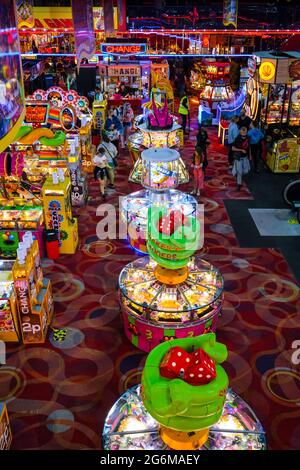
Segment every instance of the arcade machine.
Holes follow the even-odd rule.
[[[247,96],[246,100],[248,113],[252,119],[260,119],[265,132],[266,147],[263,157],[270,170],[275,173],[298,173],[300,168],[300,135],[299,131],[300,119],[300,53],[292,52],[274,54],[267,52],[259,52],[249,59],[249,71],[250,77],[247,84]]]
[[[21,241],[24,233],[30,231],[38,241],[42,257],[44,255],[44,221],[42,204],[41,199],[41,187],[29,180],[35,180],[35,176],[29,171],[30,179],[25,179],[25,167],[24,157],[21,152],[13,151],[0,154],[1,159],[0,174],[0,253],[1,259],[15,259],[19,242]]]
[[[117,63],[110,63],[102,62],[99,64],[100,82],[100,87],[108,96],[108,107],[117,107],[122,106],[125,102],[129,102],[135,113],[140,111],[143,104],[145,102],[149,99],[150,87],[150,77],[151,65],[150,61],[125,61]],[[125,85],[125,93],[120,94],[119,89],[121,85]]]
[[[60,254],[74,254],[77,248],[78,242],[78,220],[72,216],[71,203],[71,183],[69,178],[65,178],[64,174],[61,172],[59,173],[54,173],[50,176],[48,176],[42,188],[44,213],[46,229],[58,231],[59,249]]]
[[[227,143],[227,136],[230,119],[234,116],[238,116],[243,108],[245,100],[245,91],[242,89],[233,93],[233,99],[225,101],[220,102],[217,107],[217,112],[216,116],[218,123],[218,137],[220,138],[222,145],[226,145],[224,144]]]
[[[199,335],[209,331],[215,331],[222,304],[223,279],[219,271],[207,262],[194,255],[199,246],[201,237],[200,226],[197,214],[186,216],[183,210],[176,210],[152,205],[148,210],[148,225],[147,248],[149,256],[144,256],[127,265],[121,272],[119,278],[119,295],[125,332],[128,339],[138,348],[148,352],[162,342],[172,338],[183,338]]]
[[[205,80],[205,84],[200,93],[200,101],[198,117],[199,123],[205,125],[218,125],[217,112],[217,107],[220,102],[234,100],[234,94],[230,86],[230,79],[229,75],[231,63],[229,62],[210,62],[206,60],[203,64]],[[211,116],[207,113],[210,109]]]
[[[89,109],[89,103],[87,98],[81,96],[74,90],[65,91],[59,87],[51,87],[46,92],[42,90],[37,90],[30,98],[28,102],[28,106],[40,103],[46,102],[50,105],[47,118],[46,123],[51,125],[52,129],[65,136],[64,138],[65,142],[63,150],[63,155],[66,160],[72,183],[72,205],[77,206],[81,206],[85,204],[87,200],[88,194],[86,175],[82,173],[90,172],[91,162],[95,149],[92,143],[92,131],[93,119]]]
[[[48,327],[51,322],[53,314],[53,300],[50,279],[44,278],[41,263],[41,256],[39,248],[38,241],[33,239],[31,232],[26,232],[23,236],[22,241],[18,244],[17,253],[17,259],[14,261],[2,261],[0,273],[0,290],[1,294],[0,305],[0,340],[6,342],[41,343],[45,341]]]
[[[103,446],[105,450],[193,450],[266,450],[265,434],[261,424],[251,408],[243,399],[228,387],[229,382],[227,374],[221,364],[227,359],[227,349],[225,345],[217,342],[214,334],[210,333],[201,336],[168,341],[155,347],[147,357],[142,376],[142,383],[128,390],[119,398],[110,411],[106,419],[103,431]]]

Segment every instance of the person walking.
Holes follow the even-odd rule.
[[[100,145],[98,147],[97,152],[102,148],[103,148],[105,152],[105,156],[108,162],[107,171],[109,182],[109,187],[114,188],[115,174],[115,168],[117,167],[117,163],[116,159],[118,154],[118,152],[115,145],[111,142],[105,132],[102,136],[102,141]]]
[[[181,96],[178,112],[180,114],[182,122],[182,126],[184,134],[187,134],[186,129],[187,121],[189,114],[189,100],[187,95],[185,91]]]
[[[259,173],[258,164],[261,152],[261,142],[264,137],[264,133],[258,128],[257,123],[253,122],[252,122],[250,126],[250,129],[247,134],[250,141],[251,158],[253,163],[254,169],[256,173]]]
[[[235,176],[237,180],[237,188],[239,192],[242,185],[243,176],[249,173],[250,169],[250,161],[249,163],[250,149],[249,139],[247,136],[247,127],[242,127],[238,136],[235,140],[232,147],[234,163],[232,171],[233,176]]]
[[[100,194],[101,194],[103,199],[105,199],[105,191],[108,174],[107,167],[108,169],[108,162],[105,153],[105,149],[103,148],[99,148],[99,150],[97,154],[93,157],[93,162],[95,166],[94,171],[94,177],[95,181],[99,181],[100,190]]]
[[[232,168],[233,164],[233,157],[232,146],[235,140],[239,134],[239,129],[237,124],[239,119],[238,116],[233,116],[230,122],[228,130],[228,143],[229,147],[228,154],[228,158],[229,168]]]
[[[204,187],[204,167],[203,169],[204,163],[204,155],[200,148],[196,148],[193,157],[193,162],[191,166],[193,170],[194,182],[194,186],[193,190],[191,194],[196,194],[194,195],[200,196],[200,192]]]

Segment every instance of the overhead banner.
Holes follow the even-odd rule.
[[[114,30],[114,17],[113,0],[104,0],[104,27],[105,33],[106,35],[111,34]]]
[[[16,0],[17,14],[17,18],[18,26],[19,28],[26,27],[30,28],[34,27],[34,23],[33,4],[33,0]]]
[[[80,68],[80,64],[83,58],[89,59],[94,55],[95,51],[95,36],[94,31],[93,8],[93,0],[72,0],[72,13],[74,29],[74,36],[75,40],[76,54],[78,65]]]
[[[118,0],[117,7],[118,5],[118,31],[121,32],[125,32],[126,30],[126,0]]]
[[[223,22],[224,26],[228,26],[231,24],[236,28],[237,28],[238,8],[238,0],[223,0]]]

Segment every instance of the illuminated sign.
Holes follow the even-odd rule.
[[[101,44],[101,53],[116,55],[131,55],[142,54],[146,52],[146,44],[113,44],[103,43],[105,44]]]
[[[138,66],[114,66],[112,67],[108,67],[108,76],[140,76],[141,74],[140,67]]]
[[[275,64],[269,61],[264,61],[260,66],[259,71],[259,75],[262,80],[268,81],[272,80],[275,76],[276,70]]]
[[[57,231],[59,240],[59,246],[63,245],[61,239],[60,234],[61,222],[63,221],[63,217],[61,213],[61,204],[58,200],[53,200],[49,202],[48,211],[49,216],[50,220],[50,226],[52,229]]]
[[[289,75],[292,80],[299,80],[300,78],[300,60],[296,60],[296,61],[291,62],[289,66]]]
[[[27,104],[26,102],[26,109],[25,120],[24,118],[25,123],[31,123],[46,124],[48,116],[49,105],[47,104]]]
[[[253,57],[249,58],[248,59],[248,72],[251,77],[253,77],[255,73],[256,69],[257,66],[256,61]]]

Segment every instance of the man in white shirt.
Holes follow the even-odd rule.
[[[110,141],[108,137],[104,132],[102,138],[102,142],[98,147],[97,152],[101,148],[103,148],[108,162],[107,172],[108,172],[109,183],[109,187],[114,188],[115,174],[116,160],[118,153],[116,146],[111,142]]]

